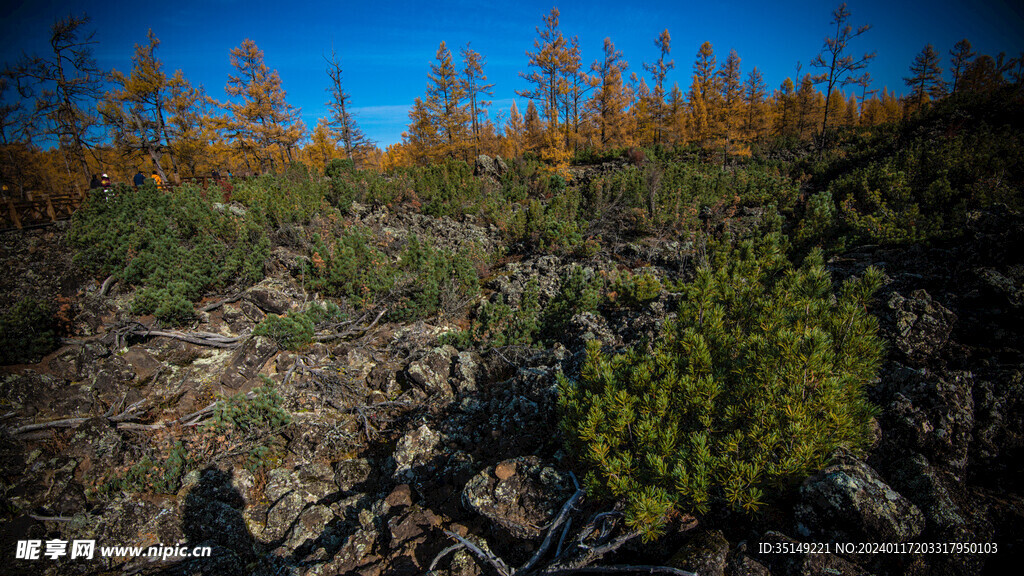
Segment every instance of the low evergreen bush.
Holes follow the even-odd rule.
[[[649,538],[657,536],[670,509],[705,515],[716,505],[750,513],[761,507],[769,495],[823,466],[832,451],[842,445],[858,453],[868,445],[872,409],[864,390],[874,379],[882,356],[876,321],[867,311],[868,301],[881,282],[880,272],[870,268],[862,278],[845,282],[837,294],[816,250],[795,270],[783,256],[778,237],[770,234],[765,241],[745,241],[736,248],[718,250],[692,283],[684,285],[677,322],[667,322],[652,350],[636,349],[610,356],[591,344],[578,379],[559,378],[561,425],[573,454],[587,468],[586,483],[591,493],[625,501],[626,522]]]

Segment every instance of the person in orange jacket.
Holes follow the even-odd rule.
[[[163,189],[162,179],[155,169],[151,176],[155,183],[158,189]]]

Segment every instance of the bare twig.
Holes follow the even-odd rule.
[[[584,492],[580,486],[574,474],[570,471],[570,475],[576,488],[575,492],[564,505],[547,531],[547,533],[541,545],[531,559],[516,571],[524,573],[531,569],[540,559],[550,546],[553,537],[556,531],[567,518],[569,513]]]
[[[235,295],[216,302],[210,304],[204,307],[199,310],[201,312],[209,312],[217,309],[225,304],[236,302],[242,298],[243,294],[241,293]]]
[[[49,516],[29,515],[29,517],[35,520],[45,522],[70,522],[74,520],[74,517],[53,516]]]
[[[105,296],[110,288],[116,282],[115,275],[111,275],[106,278],[102,284],[100,289],[99,296]]]
[[[54,428],[67,428],[77,426],[91,419],[93,417],[76,417],[55,420],[41,423],[30,424],[19,427],[12,430],[12,434],[16,435],[39,430]],[[117,424],[119,428],[125,421],[134,419],[144,414],[146,410],[142,408],[145,398],[131,405],[120,413],[113,416],[108,415],[110,411],[102,417],[113,423]]]
[[[498,571],[501,576],[512,576],[515,571],[510,571],[509,567],[499,558],[489,551],[485,551],[480,548],[468,540],[457,534],[447,530],[443,530],[447,535],[457,540],[479,558],[487,562]]]
[[[460,542],[442,550],[433,560],[429,566],[428,571],[433,571],[439,561],[449,554],[465,547],[465,545]]]
[[[596,566],[567,569],[561,569],[541,572],[547,576],[553,576],[567,574],[595,573],[598,574],[665,574],[675,576],[698,576],[697,573],[686,571],[680,569],[664,566],[642,565],[621,565],[617,566]]]

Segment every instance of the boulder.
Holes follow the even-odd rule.
[[[695,533],[693,537],[684,544],[669,561],[667,565],[674,568],[678,568],[705,576],[723,576],[726,568],[726,561],[729,550],[729,543],[720,530],[702,530]]]
[[[499,157],[493,158],[483,154],[476,157],[474,168],[474,175],[480,177],[488,177],[497,180],[509,169],[504,161]]]
[[[444,399],[453,398],[453,390],[448,381],[452,366],[453,358],[458,357],[458,352],[453,346],[443,346],[432,350],[422,359],[412,362],[406,370],[406,376],[409,381],[423,389],[430,396],[438,396]]]
[[[238,349],[234,353],[225,368],[221,377],[221,383],[230,388],[237,389],[249,380],[255,377],[266,363],[277,351],[277,346],[272,340],[261,337],[255,337],[248,340]]]
[[[839,449],[832,455],[832,463],[817,474],[805,480],[800,489],[800,500],[794,509],[799,534],[813,541],[828,542],[907,542],[921,534],[925,525],[924,515],[916,506],[889,486],[876,471],[844,449]]]
[[[425,424],[403,436],[397,443],[392,457],[395,463],[394,478],[400,480],[411,480],[417,476],[415,468],[428,465],[435,454],[435,449],[441,441],[441,435]]]
[[[514,538],[535,539],[543,535],[542,527],[550,524],[566,501],[574,492],[573,485],[569,476],[543,464],[538,457],[527,456],[505,461],[493,467],[489,467],[472,478],[465,486],[462,493],[462,501],[468,509],[487,518],[510,533]],[[497,475],[495,471],[500,471],[504,479]]]
[[[896,346],[911,362],[919,363],[939,352],[947,341],[956,318],[955,314],[936,301],[923,288],[912,291],[908,298],[894,291],[888,302],[888,306],[891,311],[896,333],[894,338]]]
[[[945,374],[928,373],[923,370],[894,371],[892,385],[898,390],[882,415],[882,429],[896,446],[889,446],[897,452],[920,452],[930,460],[943,462],[959,474],[967,466],[974,424],[973,375],[968,372],[956,372]]]

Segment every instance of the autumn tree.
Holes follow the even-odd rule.
[[[525,150],[533,152],[539,152],[544,143],[544,137],[545,133],[544,126],[539,113],[533,101],[528,102],[526,113],[524,114],[525,136]]]
[[[811,66],[824,70],[814,77],[815,84],[826,84],[825,101],[828,102],[834,89],[850,84],[858,79],[850,75],[864,69],[875,56],[875,52],[865,53],[859,58],[846,53],[851,41],[871,29],[871,25],[867,24],[854,29],[848,22],[851,15],[844,2],[833,13],[832,23],[835,27],[835,36],[825,38],[823,49],[811,62]],[[822,145],[824,145],[829,116],[827,105],[822,119],[821,130]]]
[[[996,59],[984,53],[971,61],[966,67],[960,79],[961,89],[967,92],[984,93],[995,89],[1005,83],[1004,73],[1008,70],[1009,66],[1005,59],[1005,54],[1000,53]]]
[[[813,79],[810,74],[805,74],[795,95],[796,131],[800,138],[805,139],[810,137],[814,125],[819,117],[824,116],[822,111],[825,106],[825,99],[820,92],[815,89]]]
[[[287,162],[292,162],[292,151],[305,132],[304,126],[298,120],[299,110],[286,102],[286,92],[282,89],[280,76],[276,70],[271,71],[264,61],[264,54],[251,39],[246,39],[240,46],[231,50],[230,60],[237,73],[230,75],[225,91],[229,96],[240,98],[241,102],[229,102],[223,106],[229,114],[223,120],[226,136],[236,142],[246,156],[251,155],[258,161],[260,171],[273,170],[275,165],[272,149],[279,149]]]
[[[559,11],[554,7],[549,14],[543,17],[543,28],[537,27],[538,38],[534,42],[534,51],[526,51],[529,61],[528,66],[535,69],[528,73],[520,72],[520,76],[533,85],[532,90],[516,90],[518,95],[542,103],[544,116],[551,129],[558,129],[559,97],[566,89],[562,73],[564,63],[567,58],[567,42],[559,29]]]
[[[958,88],[959,80],[976,54],[972,49],[971,42],[965,38],[956,43],[950,52],[951,58],[951,69],[953,81],[952,84],[952,93],[956,93]]]
[[[480,120],[487,117],[487,109],[491,103],[483,97],[493,96],[494,83],[488,83],[484,68],[486,61],[479,53],[471,49],[469,43],[460,52],[463,59],[463,81],[469,102],[469,108],[471,135],[475,154],[480,154],[481,133],[484,122]]]
[[[693,82],[688,97],[691,118],[690,125],[695,139],[703,144],[716,130],[719,93],[718,77],[716,75],[716,59],[711,42],[704,42],[699,49],[694,66]]]
[[[169,115],[167,126],[170,134],[169,143],[173,156],[180,165],[188,169],[191,176],[196,176],[200,165],[205,163],[210,167],[216,167],[216,164],[210,165],[211,157],[215,156],[211,151],[212,144],[218,141],[217,127],[218,121],[214,112],[216,104],[206,93],[202,86],[194,88],[179,69],[168,83],[169,97],[166,104]]]
[[[590,69],[599,84],[587,104],[587,109],[596,126],[595,130],[601,148],[623,147],[630,144],[630,134],[627,111],[630,95],[625,85],[623,76],[628,67],[628,63],[622,59],[622,52],[616,49],[610,38],[604,38],[603,58],[593,63]]]
[[[584,96],[596,85],[588,75],[583,72],[582,67],[581,53],[578,38],[574,36],[568,42],[562,69],[562,80],[564,88],[562,92],[562,104],[563,112],[565,145],[568,150],[570,148],[574,151],[578,149],[580,127],[584,110]]]
[[[367,138],[357,124],[351,109],[350,96],[344,89],[342,83],[342,68],[337,54],[332,50],[330,57],[324,57],[328,65],[326,71],[329,78],[329,86],[327,90],[330,95],[330,99],[327,103],[330,114],[324,125],[326,132],[322,131],[321,137],[332,136],[336,143],[340,142],[346,158],[355,162],[359,159],[360,153],[366,148],[374,146],[373,142]]]
[[[912,76],[903,78],[904,82],[912,90],[908,98],[912,109],[919,108],[929,101],[941,98],[945,94],[947,85],[942,76],[942,69],[939,64],[940,57],[931,44],[927,44],[923,50],[915,58],[910,68]]]
[[[722,137],[725,143],[724,151],[727,155],[731,150],[731,145],[736,136],[736,130],[742,118],[742,79],[740,67],[740,59],[735,50],[731,50],[725,62],[717,72],[721,93],[720,100],[722,104],[719,110],[720,116],[719,125],[722,130]]]
[[[795,87],[792,79],[787,77],[776,91],[774,95],[775,119],[776,117],[774,132],[782,137],[791,136],[796,133],[795,122],[795,114],[796,104]]]
[[[174,174],[178,171],[170,146],[171,141],[165,115],[169,100],[170,80],[162,69],[162,63],[156,58],[155,51],[160,43],[151,29],[147,37],[149,42],[145,45],[136,44],[132,70],[128,76],[114,69],[110,76],[117,88],[107,93],[100,107],[104,121],[111,129],[115,146],[124,153],[141,152],[151,160],[154,168],[164,181],[169,181],[162,162],[165,155],[169,158]]]
[[[664,86],[664,82],[668,72],[674,68],[674,60],[666,60],[671,52],[671,36],[666,28],[654,42],[659,51],[659,57],[656,62],[643,64],[643,69],[651,74],[654,86],[650,96],[655,136],[655,143],[661,144],[666,123],[665,100],[666,94]]]
[[[417,164],[424,165],[439,160],[442,152],[442,140],[436,123],[429,107],[421,98],[416,98],[413,106],[409,113],[410,124],[407,131],[402,134],[404,148],[402,156]],[[397,156],[397,154],[392,154],[389,149],[389,156]]]
[[[747,140],[752,141],[762,137],[766,129],[767,121],[765,110],[765,100],[767,96],[767,86],[759,69],[754,66],[743,85],[743,103],[746,111],[743,121],[743,134]]]
[[[91,177],[86,152],[98,142],[99,138],[95,130],[100,121],[94,112],[96,104],[102,96],[106,75],[98,66],[93,54],[95,32],[83,32],[90,20],[86,14],[79,17],[71,15],[54,23],[51,28],[50,41],[51,53],[46,56],[25,56],[4,74],[12,79],[19,95],[34,102],[32,129],[35,136],[55,140],[59,146],[68,180],[76,186]]]
[[[442,40],[436,54],[436,62],[432,64],[426,96],[423,102],[432,121],[436,126],[436,130],[442,146],[441,155],[450,158],[464,158],[468,147],[470,114],[467,101],[468,97],[466,85],[454,66],[452,53]]]
[[[509,116],[504,128],[505,155],[514,158],[520,157],[524,149],[525,144],[526,130],[524,120],[518,109],[517,104],[513,101],[510,109]]]

